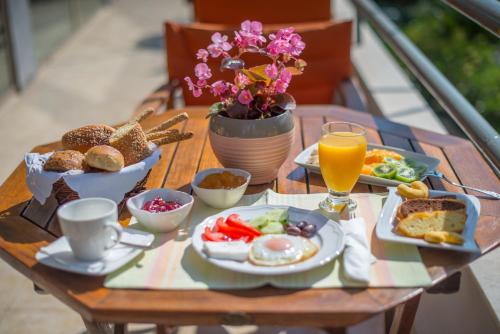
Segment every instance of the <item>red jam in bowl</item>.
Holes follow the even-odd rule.
[[[149,212],[153,213],[157,213],[170,211],[181,207],[183,205],[179,203],[174,201],[169,201],[167,202],[160,197],[158,195],[157,197],[150,201],[148,201],[143,205],[142,209]]]

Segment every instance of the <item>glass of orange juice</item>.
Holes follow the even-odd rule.
[[[332,122],[322,125],[322,135],[319,141],[318,146],[319,162],[322,175],[328,188],[329,196],[319,204],[320,208],[327,213],[339,213],[347,206],[350,211],[356,209],[356,203],[348,197],[351,191],[358,179],[363,166],[367,148],[366,133],[365,129],[358,124],[346,122]]]

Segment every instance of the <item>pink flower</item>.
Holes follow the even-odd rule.
[[[291,81],[292,75],[292,73],[287,69],[283,69],[280,74],[280,80],[281,80],[287,84]]]
[[[209,53],[204,49],[199,49],[196,54],[196,58],[199,59],[200,59],[204,62],[207,62],[208,57]]]
[[[188,85],[188,90],[189,88],[190,92],[191,90],[194,97],[198,97],[202,95],[202,91],[201,88],[197,87],[192,81],[190,77],[185,77],[184,79]]]
[[[278,39],[274,39],[269,43],[267,47],[267,51],[273,56],[278,56],[279,54],[283,54],[288,52],[290,46],[288,42],[286,40]]]
[[[211,39],[213,43],[208,46],[207,49],[210,54],[213,58],[217,58],[218,57],[222,54],[232,49],[232,45],[227,41],[229,37],[218,32],[217,32],[212,35]]]
[[[253,97],[249,90],[242,90],[239,95],[238,97],[238,101],[242,104],[247,105],[251,102],[253,101]]]
[[[242,88],[249,84],[250,82],[249,78],[247,76],[240,72],[238,72],[235,78],[235,82],[236,86]]]
[[[229,89],[231,89],[231,93],[234,95],[236,95],[238,93],[239,89],[236,85],[230,84],[229,84],[231,88]]]
[[[216,96],[219,96],[223,94],[227,91],[228,88],[224,81],[220,80],[215,82],[211,85],[212,94]]]
[[[297,56],[299,56],[301,54],[305,47],[305,43],[302,40],[301,36],[297,34],[293,34],[290,39],[290,46],[289,51],[292,55]]]
[[[277,77],[278,73],[278,69],[274,63],[266,66],[264,71],[267,76],[272,79],[274,79]]]
[[[199,63],[194,67],[196,77],[200,80],[204,80],[208,79],[212,77],[211,71],[207,64],[205,63]]]
[[[262,36],[262,22],[254,21],[247,20],[241,23],[241,30],[235,33],[235,42],[238,47],[242,48],[253,47],[257,47],[262,44],[266,42],[265,36]]]
[[[205,80],[198,80],[196,83],[196,85],[200,87],[204,87],[207,83],[207,81]]]

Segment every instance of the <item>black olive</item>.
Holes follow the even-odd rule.
[[[303,221],[301,221],[296,225],[299,229],[303,230],[302,229],[308,225],[307,222]]]
[[[301,231],[298,227],[294,226],[290,225],[292,226],[287,227],[286,230],[287,234],[295,236],[297,236],[301,235]]]
[[[302,230],[301,235],[308,238],[313,237],[316,232],[316,226],[312,224],[307,224]]]

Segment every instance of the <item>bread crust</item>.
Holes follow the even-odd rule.
[[[66,150],[75,150],[80,152],[85,153],[91,148],[98,145],[109,145],[109,139],[111,135],[115,132],[115,129],[109,126],[102,124],[94,124],[81,127],[67,132],[63,135],[61,140],[63,148]]]
[[[91,148],[86,152],[85,157],[85,161],[88,166],[94,168],[106,171],[112,172],[116,172],[120,170],[124,167],[124,158],[121,152],[114,148],[110,146],[106,145],[99,145]]]
[[[426,212],[441,210],[465,210],[466,206],[464,202],[454,199],[410,199],[403,202],[398,208],[397,213],[397,217],[400,219],[404,219],[409,215],[413,213],[420,212]]]
[[[121,152],[124,158],[125,166],[131,165],[143,160],[152,154],[152,151],[148,144],[146,136],[139,123],[128,123],[115,131],[109,140],[110,145]]]
[[[57,151],[52,154],[46,162],[43,167],[45,171],[64,172],[71,170],[85,170],[85,162],[84,164],[85,156],[81,152],[74,150],[65,150],[63,151]]]

